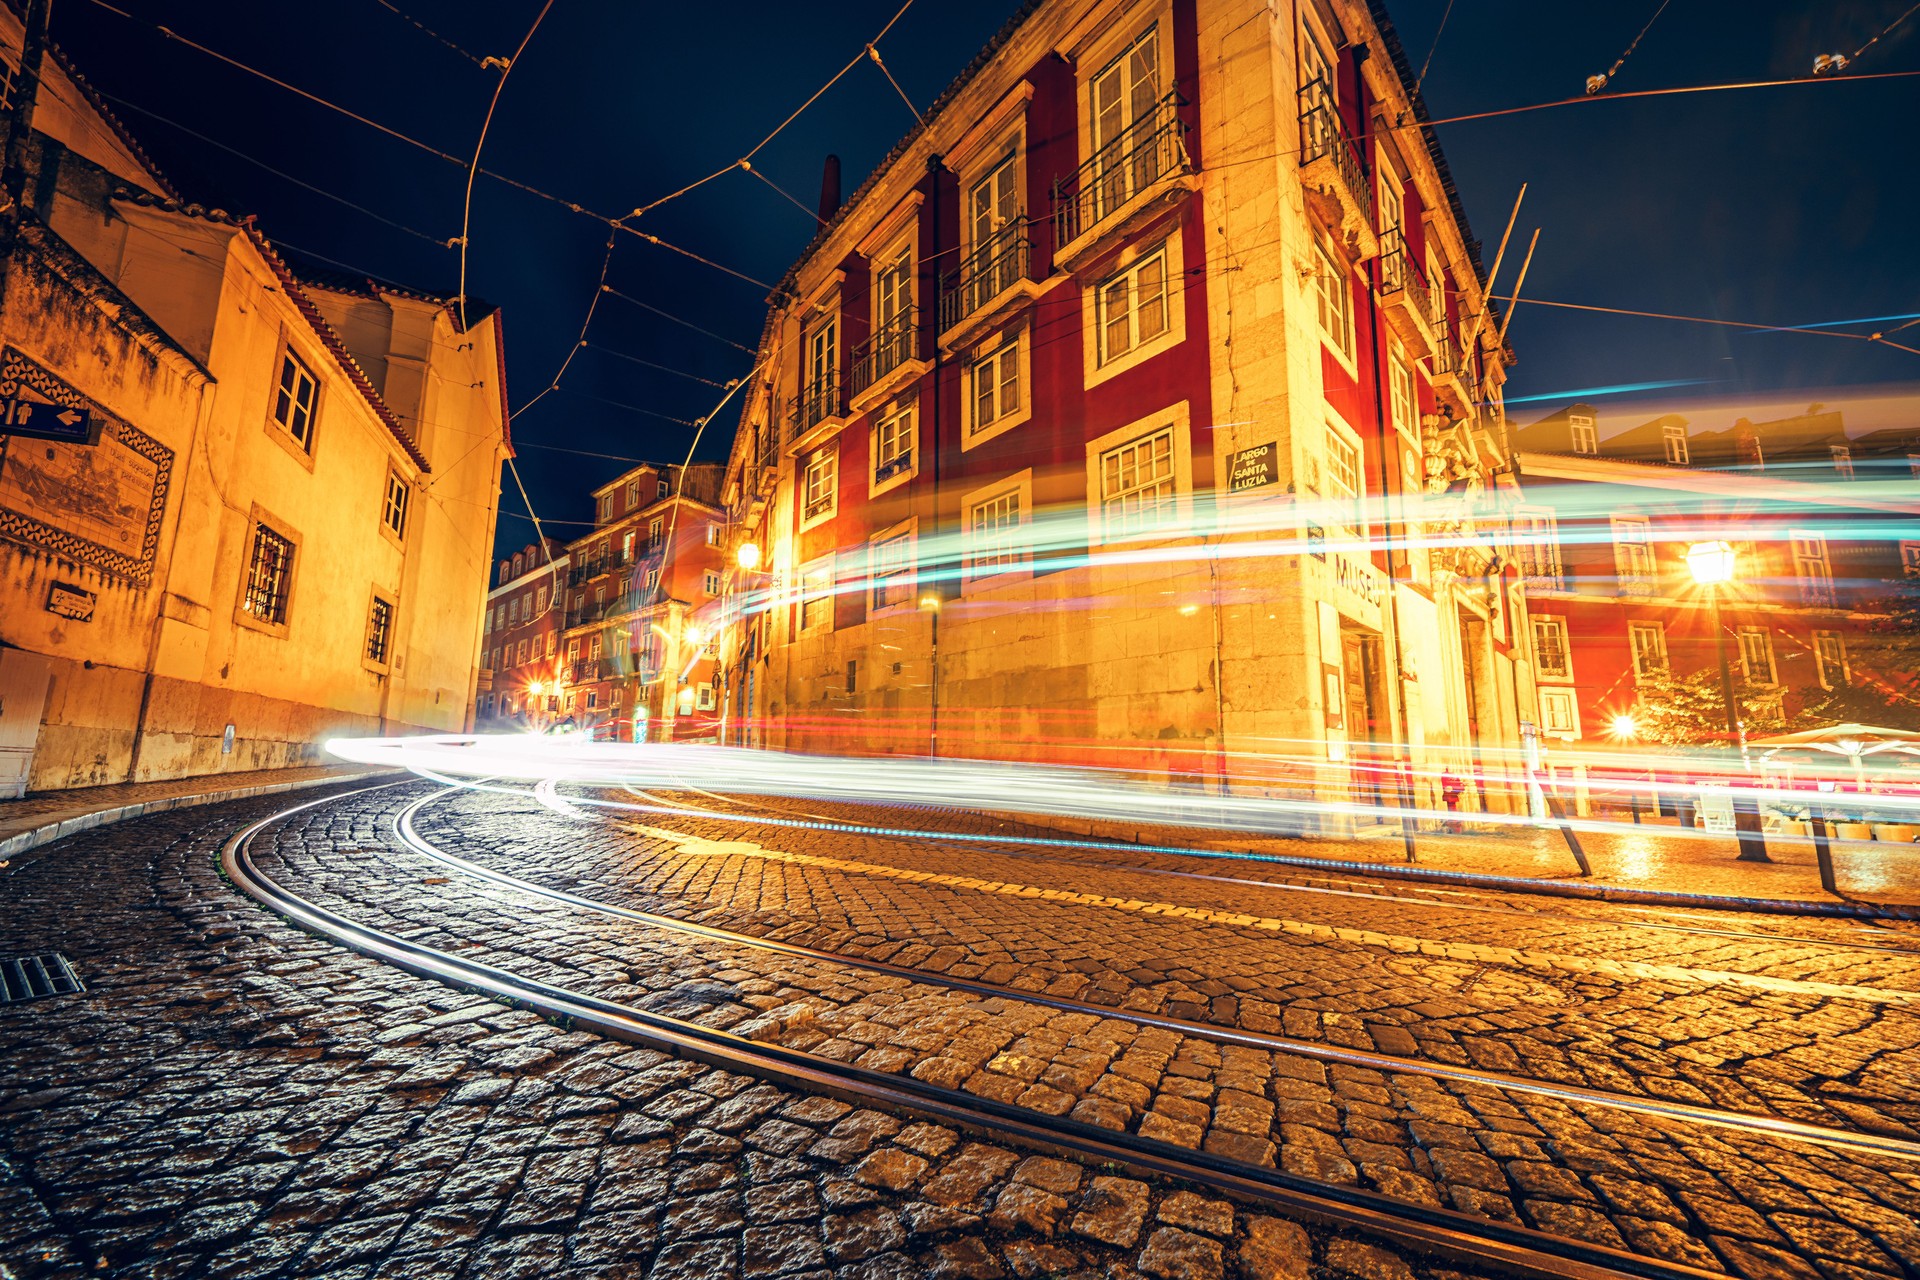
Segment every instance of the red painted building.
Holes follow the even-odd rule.
[[[1609,435],[1592,405],[1572,405],[1513,433],[1526,494],[1518,553],[1526,578],[1542,733],[1553,739],[1599,749],[1632,745],[1663,679],[1718,669],[1713,603],[1687,566],[1686,552],[1699,543],[1726,540],[1735,549],[1735,580],[1720,588],[1719,622],[1746,722],[1759,724],[1800,709],[1835,687],[1864,686],[1899,706],[1920,706],[1918,675],[1884,647],[1886,622],[1875,610],[1904,575],[1920,572],[1920,491],[1910,453],[1920,452],[1920,432],[1882,432],[1850,439],[1839,412],[1820,405],[1793,417],[1702,432],[1680,414],[1665,415]]]
[[[564,629],[565,611],[560,596],[569,570],[566,546],[549,538],[544,545],[529,545],[498,562],[484,617],[481,660],[482,676],[475,709],[475,726],[482,731],[502,731],[517,728],[546,728],[559,709],[559,640]]]

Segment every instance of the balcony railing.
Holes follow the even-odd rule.
[[[1031,258],[1031,241],[1026,234],[1027,220],[1021,219],[1010,223],[993,237],[979,246],[963,260],[958,271],[944,276],[941,281],[940,326],[943,332],[956,326],[1021,280],[1028,278]]]
[[[1299,95],[1301,148],[1300,162],[1303,167],[1328,156],[1368,227],[1375,226],[1374,198],[1371,187],[1366,178],[1359,149],[1348,133],[1330,89],[1324,79],[1315,79],[1302,87]]]
[[[838,369],[830,366],[823,370],[816,370],[814,376],[802,385],[792,411],[789,439],[797,438],[822,422],[841,415],[843,410]]]
[[[1102,146],[1069,178],[1057,180],[1052,193],[1055,251],[1100,226],[1136,196],[1166,178],[1192,172],[1192,164],[1185,145],[1185,126],[1176,112],[1182,101],[1170,92],[1115,138]]]
[[[856,397],[883,379],[906,362],[917,357],[919,349],[918,316],[917,307],[907,306],[894,315],[865,342],[854,348],[852,353],[851,392]]]
[[[1430,320],[1433,310],[1431,297],[1424,273],[1418,262],[1413,259],[1401,228],[1391,227],[1381,234],[1381,248],[1382,294],[1387,295],[1404,292],[1412,309],[1423,321]]]
[[[913,463],[913,455],[910,449],[880,463],[876,467],[874,477],[876,482],[886,480],[910,470]]]

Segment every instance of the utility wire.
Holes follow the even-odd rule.
[[[388,0],[374,0],[379,4],[433,39],[484,69],[491,63],[496,63],[500,60],[495,58],[482,59],[404,12]]]
[[[874,44],[869,43],[865,50],[874,64],[878,67],[916,119],[917,124],[924,127],[925,123],[924,118],[887,67]]]
[[[1633,53],[1641,41],[1671,2],[1671,0],[1661,0],[1660,4],[1646,24],[1608,71],[1597,77],[1590,78],[1585,91],[1590,95],[1597,94],[1607,86]]]
[[[707,329],[701,327],[621,291],[610,285],[602,285],[604,291],[627,302],[682,326],[726,344],[748,354],[754,354],[752,349]]]
[[[1873,342],[1920,355],[1920,349],[1888,341],[1883,333],[1862,334],[1801,326],[1780,326],[1713,318],[1689,316],[1595,305],[1548,301],[1528,298],[1529,305],[1644,318],[1653,318],[1772,332],[1789,332]],[[1515,301],[1510,295],[1490,295],[1496,300],[1506,302]]]
[[[692,427],[696,425],[694,421],[604,397],[563,385],[558,389],[568,395],[576,396],[627,411],[673,423],[681,426]]]
[[[1448,1],[1427,56],[1423,63],[1410,94],[1409,99],[1418,99],[1421,89],[1453,7],[1453,0]]]
[[[448,247],[447,239],[421,231],[285,172],[246,153],[118,96],[101,92],[101,96],[121,107],[171,127],[199,141],[243,160],[305,190],[340,204],[384,224],[429,242],[443,249]]]
[[[753,167],[748,161],[742,161],[740,167],[769,187],[823,227],[826,221],[814,210],[808,209],[806,205],[770,179],[762,170]]]
[[[1920,10],[1919,2],[1899,16],[1889,26],[1869,40],[1858,49],[1849,61],[1855,61],[1869,48],[1878,42],[1916,12]]]
[[[598,343],[590,343],[583,339],[578,345],[583,348],[589,347],[628,362],[699,382],[718,389],[726,390],[731,389],[732,384],[713,380],[635,356],[624,353]]]
[[[585,337],[602,295],[617,239],[615,235],[610,233],[598,280],[592,294],[576,343],[570,346],[559,368],[547,386],[519,408],[509,413],[509,422],[519,417],[550,392],[556,389],[578,351],[585,346]]]
[[[547,0],[514,53],[502,66],[467,172],[461,231],[458,241],[459,253],[458,297],[462,330],[466,328],[466,281],[473,187],[482,149],[506,81],[552,6],[553,0]]]

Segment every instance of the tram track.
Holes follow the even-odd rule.
[[[497,998],[572,1026],[671,1054],[868,1106],[915,1113],[978,1133],[1091,1161],[1123,1165],[1251,1201],[1318,1224],[1373,1235],[1437,1258],[1526,1277],[1638,1277],[1642,1280],[1700,1280],[1718,1273],[1495,1219],[1393,1198],[1357,1187],[1334,1185],[1121,1131],[1115,1131],[760,1041],[535,979],[374,927],[297,892],[264,872],[254,857],[253,843],[263,833],[303,811],[360,797],[399,783],[309,800],[267,816],[232,836],[220,850],[221,869],[240,892],[309,931],[416,975]]]

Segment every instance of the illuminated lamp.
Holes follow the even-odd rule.
[[[736,551],[736,562],[741,569],[751,571],[757,569],[761,561],[761,548],[755,543],[747,542],[741,544]]]
[[[1710,586],[1731,582],[1735,577],[1737,565],[1737,554],[1729,542],[1721,540],[1692,544],[1684,554],[1689,571],[1697,583]]]
[[[1610,733],[1615,737],[1625,739],[1633,739],[1637,734],[1637,722],[1632,714],[1622,713],[1612,717],[1610,724]]]

